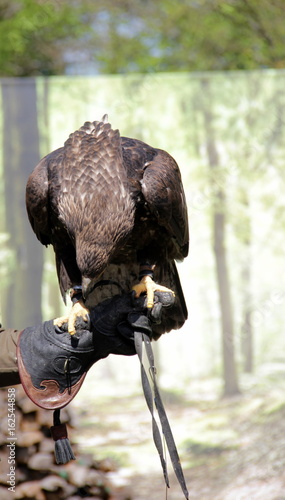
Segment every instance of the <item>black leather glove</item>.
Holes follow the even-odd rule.
[[[34,403],[43,408],[53,410],[64,407],[72,400],[79,390],[90,367],[99,360],[105,358],[110,354],[125,355],[129,356],[136,354],[134,343],[134,329],[141,328],[147,335],[152,336],[152,325],[159,324],[163,308],[171,307],[174,302],[173,294],[166,292],[155,292],[155,305],[151,311],[146,310],[146,299],[144,295],[135,300],[133,293],[125,293],[106,300],[90,310],[90,322],[86,323],[81,320],[77,325],[76,335],[71,336],[67,331],[67,324],[60,328],[54,325],[52,319],[38,326],[26,328],[20,335],[17,348],[18,365],[21,382],[27,394]]]

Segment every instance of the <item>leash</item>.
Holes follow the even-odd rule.
[[[159,391],[156,376],[156,370],[154,362],[154,356],[149,337],[141,331],[135,331],[134,336],[135,348],[141,364],[141,376],[142,386],[146,402],[151,414],[152,420],[152,429],[154,442],[160,458],[166,485],[169,489],[169,481],[166,463],[164,457],[162,440],[158,426],[154,416],[154,403],[157,410],[163,433],[173,468],[186,500],[189,500],[189,496],[182,468],[176,446],[170,426]],[[148,378],[143,360],[143,346],[145,347],[145,351],[148,359],[150,376],[153,384],[153,389]]]

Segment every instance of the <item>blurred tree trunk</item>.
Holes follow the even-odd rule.
[[[25,206],[25,187],[29,175],[39,160],[39,135],[37,121],[36,88],[34,79],[16,80],[2,80],[3,124],[4,148],[3,154],[4,162],[5,203],[5,218],[6,230],[11,236],[10,243],[16,253],[16,267],[12,272],[10,284],[6,293],[4,309],[4,322],[6,327],[10,326],[19,329],[41,322],[41,289],[43,258],[42,248],[32,231],[29,224]]]
[[[243,296],[243,319],[241,329],[241,348],[243,359],[243,368],[244,372],[249,373],[253,373],[253,332],[251,320],[251,295],[249,291],[250,284],[251,278],[251,269],[249,261],[245,262],[242,270]]]
[[[55,261],[55,256],[54,251],[52,246],[49,246],[46,252],[46,258],[45,262],[49,269],[53,268],[53,272],[48,272],[48,276],[45,276],[45,283],[48,288],[48,293],[46,298],[48,302],[49,308],[49,313],[51,318],[55,318],[61,316],[62,312],[61,310],[62,298],[60,293],[56,270]],[[49,129],[50,124],[49,119],[49,86],[50,82],[49,78],[45,78],[43,85],[43,112],[44,134],[42,134],[43,146],[43,154],[45,155],[51,152],[50,136]]]
[[[224,182],[218,182],[219,156],[215,141],[213,121],[213,116],[210,106],[211,97],[209,93],[208,81],[202,81],[203,94],[207,96],[203,111],[206,136],[206,147],[210,172],[211,191],[213,195],[212,219],[213,227],[213,247],[215,259],[220,307],[221,314],[222,338],[223,373],[224,379],[224,396],[231,396],[239,393],[238,381],[235,358],[234,333],[234,326],[230,287],[226,250],[225,237],[226,215],[226,199]]]
[[[213,214],[213,228],[214,250],[216,266],[217,278],[221,312],[222,332],[222,348],[223,360],[224,382],[224,396],[230,396],[239,393],[235,357],[234,334],[233,317],[228,268],[226,255],[225,238],[225,216],[224,212],[225,206],[225,196],[223,191],[219,190],[217,194],[218,200],[222,206],[219,210],[215,210]]]
[[[242,191],[242,202],[244,209],[244,215],[242,218],[243,233],[242,237],[243,245],[243,259],[241,272],[242,292],[242,314],[241,337],[241,348],[243,363],[243,368],[244,372],[251,373],[253,370],[253,331],[251,319],[252,300],[251,291],[251,268],[252,264],[251,259],[251,232],[250,219],[248,213],[249,203],[248,194],[244,188]]]

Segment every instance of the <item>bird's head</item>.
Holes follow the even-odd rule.
[[[110,248],[100,247],[93,245],[89,245],[88,247],[84,247],[84,251],[77,252],[77,263],[79,268],[81,272],[81,276],[82,294],[85,301],[89,298],[87,297],[92,293],[95,284],[99,281],[102,274],[105,270],[108,265],[109,261],[109,256],[113,254]]]

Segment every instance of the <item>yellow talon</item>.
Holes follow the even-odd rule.
[[[58,318],[54,319],[53,323],[59,327],[61,327],[64,323],[68,323],[68,331],[70,335],[74,335],[76,332],[75,324],[78,317],[82,317],[84,321],[88,321],[88,315],[89,311],[80,300],[73,305],[73,306],[70,312],[69,316],[65,316]]]
[[[147,275],[142,277],[142,278],[138,284],[133,286],[132,289],[136,292],[135,297],[138,298],[142,293],[146,292],[147,298],[147,308],[152,308],[154,304],[154,293],[155,291],[162,292],[170,292],[174,295],[175,295],[173,291],[168,288],[158,284],[152,280],[153,279],[149,276]]]

